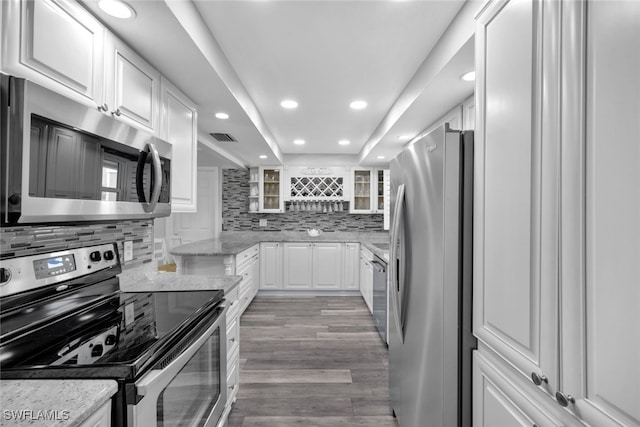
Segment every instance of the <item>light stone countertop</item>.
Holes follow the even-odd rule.
[[[10,426],[14,427],[27,426],[57,426],[72,427],[80,425],[94,413],[117,392],[117,381],[109,380],[78,380],[45,379],[41,380],[0,380],[0,426]]]
[[[153,270],[151,265],[148,267],[144,266],[124,271],[118,275],[120,283],[120,288],[122,292],[149,292],[182,291],[223,290],[226,295],[237,286],[242,280],[242,276],[237,275],[219,276],[195,275],[184,275],[171,272],[161,272]]]
[[[306,232],[278,231],[233,231],[222,233],[220,238],[202,240],[181,245],[169,250],[171,254],[179,256],[218,256],[235,255],[261,242],[328,242],[351,243],[360,243],[382,258],[387,250],[376,247],[375,243],[382,244],[389,244],[389,232],[323,232],[317,237],[309,237]]]

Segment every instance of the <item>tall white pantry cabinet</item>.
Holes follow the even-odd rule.
[[[476,19],[476,111],[474,261],[474,332],[480,342],[474,355],[473,416],[475,427],[530,426],[640,426],[640,139],[640,1],[600,1],[513,0],[487,2]]]

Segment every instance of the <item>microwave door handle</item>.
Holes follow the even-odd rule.
[[[136,177],[136,186],[139,202],[148,204],[144,209],[148,212],[153,212],[159,200],[162,182],[162,178],[160,158],[155,145],[151,143],[147,143],[141,153],[138,162]],[[149,201],[147,201],[144,192],[144,167],[147,157],[151,153],[152,161],[152,171],[153,175],[152,180],[153,186]]]
[[[156,147],[153,143],[148,143],[149,151],[152,155],[153,169],[153,186],[149,209],[152,213],[155,210],[156,206],[159,201],[162,185],[162,167],[159,154]]]
[[[391,296],[391,303],[394,321],[399,333],[399,337],[402,344],[404,341],[404,334],[399,312],[402,308],[399,298],[400,287],[397,254],[399,228],[402,220],[405,191],[405,185],[401,184],[398,188],[398,192],[396,196],[396,202],[394,210],[393,222],[391,226],[390,264],[389,272],[390,274]]]

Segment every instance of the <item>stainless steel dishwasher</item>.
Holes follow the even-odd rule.
[[[387,327],[388,323],[387,318],[387,267],[387,263],[376,255],[375,258],[371,263],[373,267],[373,316],[378,330],[385,343],[387,343]]]

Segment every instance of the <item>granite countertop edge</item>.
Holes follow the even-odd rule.
[[[72,427],[79,426],[90,417],[117,392],[118,386],[116,381],[103,379],[93,380],[42,379],[24,380],[2,379],[0,383],[0,398],[3,408],[3,415],[0,421],[0,426],[57,426]],[[24,411],[21,419],[6,419],[5,411]],[[38,419],[39,411],[51,415],[54,419]]]
[[[376,243],[389,243],[389,232],[326,232],[317,237],[309,237],[306,232],[262,232],[248,231],[246,232],[223,232],[221,238],[202,240],[184,244],[169,250],[172,255],[179,256],[234,256],[251,247],[262,242],[277,242],[281,243],[294,242],[351,243],[360,243],[377,255],[382,258],[386,251],[374,245]]]
[[[160,292],[221,290],[227,294],[240,284],[242,280],[242,276],[238,275],[211,276],[207,275],[190,275],[178,274],[174,272],[154,271],[152,266],[148,267],[142,267],[126,270],[119,274],[120,290],[123,292]]]

